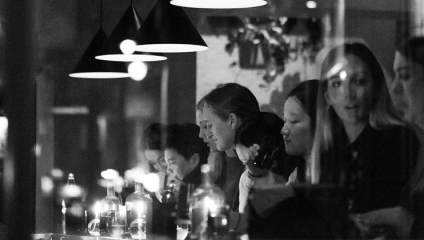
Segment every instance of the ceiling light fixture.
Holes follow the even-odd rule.
[[[135,45],[133,50],[123,53],[123,52],[120,46],[124,41],[128,43],[132,40],[135,35],[143,22],[133,5],[132,0],[130,5],[126,11],[123,16],[114,29],[104,45],[103,45],[98,54],[95,58],[101,60],[126,62],[141,61],[145,62],[166,60],[167,58],[163,56],[159,55],[155,55],[147,53],[134,53],[135,49]]]
[[[96,60],[95,56],[105,42],[107,37],[103,29],[99,29],[99,30],[92,40],[88,47],[77,64],[73,71],[69,75],[70,77],[79,78],[103,79],[116,78],[126,78],[130,75],[127,73],[125,63],[108,62],[104,61]]]
[[[102,79],[128,78],[129,76],[125,63],[119,63],[96,60],[95,57],[101,48],[107,40],[107,36],[102,27],[102,1],[100,1],[100,28],[96,34],[93,38],[88,47],[82,56],[73,70],[69,75],[70,77],[79,78]]]
[[[175,53],[182,52],[193,52],[207,50],[208,48],[206,44],[182,8],[170,4],[169,0],[159,0],[153,8],[136,34],[134,39],[137,43],[136,51],[147,52]]]
[[[171,0],[171,4],[182,7],[198,8],[215,9],[228,9],[245,8],[249,8],[263,6],[267,4],[268,3],[264,0]]]

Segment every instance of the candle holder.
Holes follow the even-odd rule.
[[[95,218],[91,220],[88,225],[88,233],[93,236],[100,236],[100,220],[99,218]]]
[[[90,221],[87,227],[88,233],[93,236],[100,236],[100,202],[96,202],[94,206],[94,210],[95,218]]]
[[[145,218],[137,218],[129,224],[129,232],[131,236],[131,238],[137,240],[146,239],[146,222]]]

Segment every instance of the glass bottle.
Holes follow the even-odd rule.
[[[194,184],[187,184],[181,181],[180,185],[178,197],[177,212],[177,240],[183,240],[187,239],[187,238],[191,223],[190,210],[190,198],[194,190]]]
[[[228,208],[225,202],[225,194],[221,189],[212,183],[210,173],[210,166],[206,164],[201,166],[202,178],[202,184],[197,188],[194,191],[190,201],[190,206],[192,227],[190,235],[191,239],[205,240],[206,239],[225,239],[228,234]]]
[[[118,197],[115,194],[114,186],[112,182],[108,182],[107,185],[107,195],[103,198],[101,199],[100,204],[100,234],[104,236],[108,236],[111,235],[113,228],[112,226],[118,221],[119,213],[119,206],[120,202]]]
[[[133,239],[147,239],[150,234],[151,236],[152,220],[152,199],[149,194],[145,193],[143,185],[139,182],[135,182],[135,191],[129,195],[126,199],[125,205],[127,213],[126,216],[126,227],[128,231]]]
[[[83,234],[85,229],[84,222],[84,204],[82,198],[82,189],[78,186],[77,186],[75,182],[75,178],[73,173],[69,173],[67,181],[67,185],[65,186],[64,193],[64,198],[63,200],[66,207],[66,214],[65,218],[66,226],[66,231],[71,234]]]
[[[175,195],[175,183],[171,181],[166,187],[162,193],[161,191],[161,198],[162,202],[160,204],[160,210],[156,212],[154,217],[162,220],[159,227],[159,234],[168,239],[176,239],[177,235],[176,215],[177,199]]]

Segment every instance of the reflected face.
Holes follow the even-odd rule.
[[[285,143],[285,149],[287,154],[294,155],[308,156],[311,152],[313,139],[312,138],[311,121],[310,117],[303,108],[298,100],[294,97],[291,97],[286,100],[284,107],[284,125],[281,131],[282,136],[283,135]]]
[[[145,150],[144,153],[150,165],[156,169],[157,171],[166,172],[167,166],[167,164],[164,158],[164,154],[163,151],[157,150]]]
[[[168,166],[168,171],[175,174],[179,180],[181,180],[191,172],[194,168],[190,160],[186,160],[183,156],[179,154],[176,150],[167,148],[166,150],[165,148],[165,160]]]
[[[215,143],[218,150],[221,151],[229,150],[234,148],[235,129],[232,127],[230,119],[226,120],[221,120],[218,116],[214,114],[209,106],[205,105],[203,109],[203,115],[204,119],[207,123],[208,131],[208,137],[212,139]]]
[[[424,99],[423,95],[424,91],[424,66],[414,62],[408,60],[403,56],[396,51],[394,63],[395,79],[392,87],[394,92],[395,91],[401,96],[403,100],[402,110],[406,121],[422,126],[424,122]]]
[[[332,75],[327,76],[327,84],[325,93],[325,97],[328,104],[332,106],[338,116],[342,121],[346,125],[366,124],[368,122],[371,109],[372,109],[375,84],[370,70],[360,58],[352,55],[346,55],[341,61],[345,63],[345,67]]]
[[[406,98],[404,89],[401,83],[409,78],[409,70],[407,60],[398,52],[396,52],[395,55],[393,67],[395,75],[395,78],[387,78],[387,84],[389,91],[390,97],[396,110],[400,112],[403,116],[408,108],[408,104]]]
[[[215,143],[212,138],[208,137],[208,132],[207,123],[204,119],[203,114],[203,112],[198,110],[196,112],[196,122],[199,127],[200,127],[199,136],[199,137],[203,139],[203,140],[207,145],[210,149],[211,152],[218,152],[218,150]]]

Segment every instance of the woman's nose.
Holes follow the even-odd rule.
[[[200,138],[205,139],[207,138],[207,131],[203,130],[200,130],[199,135]]]
[[[356,97],[356,86],[355,88],[354,84],[349,83],[349,85],[348,83],[345,89],[346,93],[346,96],[351,99],[355,99]]]
[[[168,174],[172,173],[171,172],[170,168],[171,170],[170,165],[168,162],[167,165],[165,169],[165,172]]]
[[[286,126],[285,124],[281,130],[281,135],[285,136],[284,137],[288,135],[290,134],[288,133],[290,133],[288,128]]]
[[[390,88],[389,89],[390,92],[397,95],[401,93],[402,93],[403,87],[399,79],[399,77],[395,77],[393,82]]]
[[[166,165],[161,164],[163,165],[160,165],[160,171],[167,172],[168,170],[168,163],[164,164]]]

